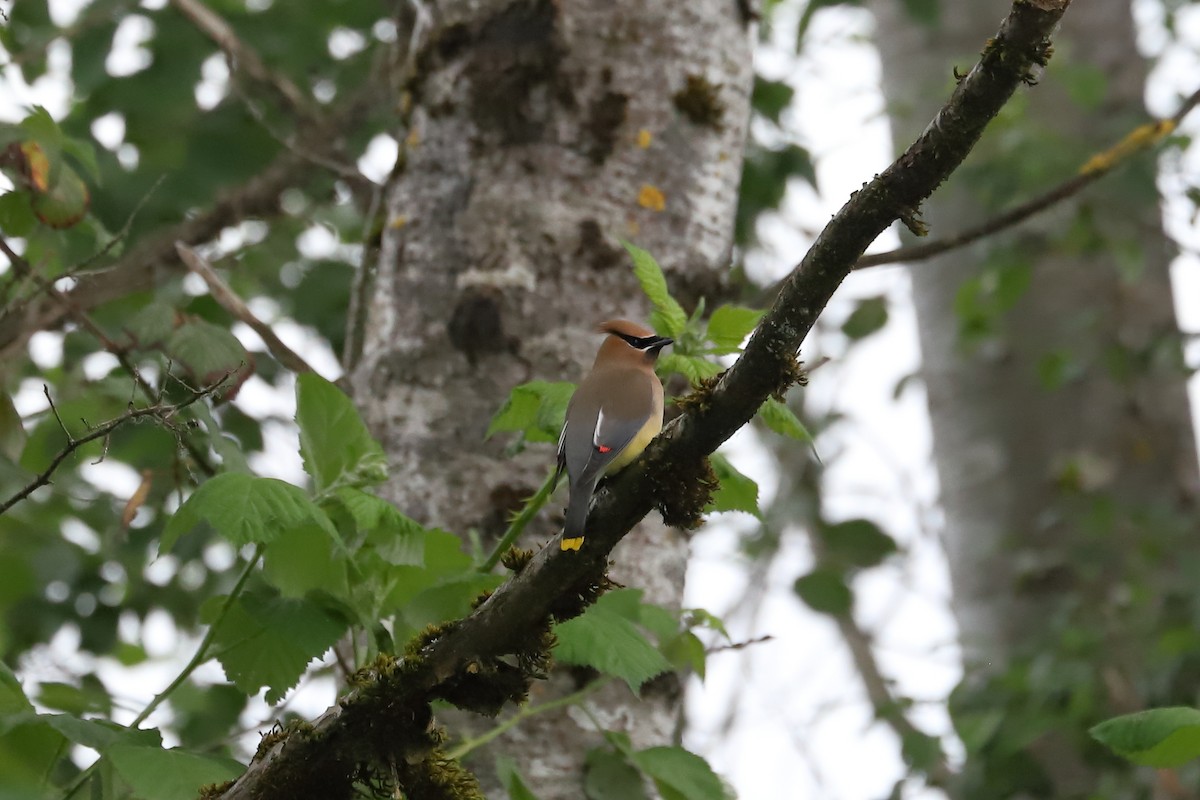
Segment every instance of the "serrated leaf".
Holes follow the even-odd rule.
[[[37,718],[61,734],[73,743],[89,747],[103,753],[116,746],[125,745],[143,746],[147,745],[156,747],[161,744],[161,737],[157,729],[132,729],[109,721],[83,719],[71,714],[43,714]]]
[[[720,779],[703,758],[680,747],[664,746],[638,751],[633,756],[635,765],[652,778],[666,800],[681,798],[685,800],[725,800],[725,791]]]
[[[707,326],[706,337],[712,343],[717,354],[726,354],[740,352],[742,343],[758,324],[765,312],[744,307],[727,305],[719,307],[712,315]]]
[[[403,514],[391,503],[360,489],[345,487],[337,490],[336,498],[350,513],[359,529],[366,533],[365,544],[369,545],[383,560],[392,565],[423,565],[427,531],[423,526]]]
[[[705,511],[743,511],[761,519],[761,513],[758,503],[758,487],[757,483],[739,471],[721,453],[714,453],[709,458],[713,471],[720,483]]]
[[[797,579],[794,584],[794,590],[803,602],[816,611],[833,615],[839,615],[849,612],[853,603],[853,595],[842,574],[835,570],[824,568],[818,568]]]
[[[297,412],[296,419],[300,429],[300,448],[306,472],[313,478],[315,490],[320,493],[336,484],[359,485],[378,483],[386,478],[386,460],[381,447],[370,434],[350,399],[333,384],[314,373],[305,373],[298,377],[296,385]]]
[[[276,704],[300,679],[310,662],[322,656],[340,638],[347,625],[322,607],[306,600],[281,598],[261,591],[245,593],[234,601],[216,630],[214,648],[228,678],[247,695],[254,695],[261,687],[267,687],[266,702]],[[224,598],[214,598],[204,609],[205,621],[212,621],[216,602],[223,602]]]
[[[872,521],[865,519],[854,519],[834,524],[822,525],[820,529],[820,535],[830,558],[843,565],[864,568],[869,568],[877,565],[899,550],[895,539],[883,531]]]
[[[231,759],[185,752],[180,749],[126,745],[116,745],[105,756],[123,780],[127,782],[136,796],[145,800],[194,800],[203,785],[228,782],[245,772],[245,766]]]
[[[499,432],[520,432],[530,442],[557,442],[565,417],[566,409],[576,388],[575,383],[534,381],[514,387],[505,403],[493,417],[486,433],[487,439]]]
[[[159,552],[169,551],[181,535],[190,531],[201,522],[205,522],[236,547],[249,543],[267,544],[286,531],[310,524],[317,524],[331,536],[336,537],[337,533],[328,517],[301,489],[278,479],[258,477],[242,473],[224,473],[206,481],[183,503],[165,526]]]
[[[335,547],[336,542],[320,525],[310,524],[292,528],[266,546],[263,556],[263,574],[269,583],[278,588],[284,597],[303,597],[308,591],[323,590],[338,597],[345,597],[349,590],[345,559],[338,557],[341,548]]]
[[[635,693],[644,682],[670,669],[670,664],[636,627],[630,618],[636,619],[641,594],[640,590],[618,590],[604,595],[580,616],[554,626],[554,631],[558,640],[554,653],[555,658],[566,663],[588,666],[623,679]]]
[[[759,409],[758,416],[771,430],[781,435],[803,442],[812,442],[812,436],[803,424],[787,405],[773,398],[768,398]]]
[[[849,339],[858,340],[864,338],[882,329],[887,323],[889,314],[886,296],[876,296],[859,300],[854,309],[842,325],[841,330]]]
[[[622,242],[623,246],[631,255],[634,265],[634,271],[643,291],[659,313],[656,318],[660,324],[654,328],[658,334],[678,338],[686,328],[687,316],[676,300],[670,295],[663,272],[653,257],[647,252],[627,242]]]
[[[1137,764],[1159,768],[1177,767],[1200,756],[1200,710],[1188,707],[1167,707],[1120,716],[1101,723],[1090,729],[1091,736],[1121,756]]]
[[[597,747],[588,752],[584,769],[584,793],[588,800],[648,800],[642,775],[623,755],[605,747]]]
[[[662,376],[668,376],[677,373],[685,376],[691,385],[695,386],[705,379],[718,375],[724,370],[723,366],[716,362],[703,357],[684,355],[676,353],[668,353],[660,356],[657,362],[657,373]]]

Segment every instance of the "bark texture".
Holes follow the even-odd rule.
[[[578,2],[478,0],[438,5],[436,25],[417,64],[404,167],[388,186],[386,226],[361,360],[352,377],[356,401],[385,445],[392,468],[388,496],[415,519],[464,534],[474,528],[488,545],[504,530],[507,514],[541,483],[554,458],[551,445],[534,445],[514,459],[504,455],[504,441],[484,442],[488,421],[515,385],[530,380],[579,380],[599,344],[594,325],[613,316],[643,321],[649,315],[618,239],[630,239],[659,258],[678,297],[720,296],[728,265],[752,75],[749,35],[734,3],[712,0],[683,4],[601,0]],[[589,722],[561,713],[540,716],[518,726],[502,743],[541,798],[579,797],[583,757],[596,738]],[[647,590],[648,600],[676,605],[682,589],[687,547],[681,534],[647,521],[614,553],[613,579]],[[671,740],[676,725],[678,686],[653,688],[642,703],[616,687],[595,697],[601,718],[629,732],[638,747]],[[565,498],[560,493],[530,541],[543,541],[557,531]],[[542,693],[572,688],[572,679],[564,674],[537,690]],[[479,757],[473,762],[487,786],[491,764]]]
[[[1162,232],[1150,158],[1093,187],[1084,197],[1027,225],[1003,244],[1013,270],[1032,266],[1031,283],[989,333],[967,345],[962,336],[962,287],[1002,250],[992,241],[912,267],[937,467],[946,519],[945,538],[969,682],[1003,670],[1062,633],[1064,623],[1097,632],[1103,642],[1094,669],[1112,714],[1165,699],[1144,675],[1141,660],[1177,578],[1177,560],[1196,556],[1197,541],[1184,533],[1197,499],[1197,465],[1167,270],[1171,249]],[[1013,171],[1044,168],[1047,188],[1145,119],[1142,95],[1147,70],[1135,47],[1133,26],[1126,0],[1092,0],[1075,4],[1058,34],[1054,60],[1009,136],[1021,128],[1037,130],[1024,146],[1004,154]],[[920,25],[905,14],[903,4],[875,2],[885,90],[898,142],[919,130],[955,65],[968,63],[994,23],[979,3],[942,3],[939,26]],[[998,167],[973,171],[970,163],[924,207],[933,236],[945,236],[994,214],[1006,180]],[[1076,748],[1047,735],[1031,748],[1057,797],[1075,797],[1095,789],[1096,771]],[[1078,78],[1083,70],[1102,77],[1103,94],[1091,108],[1080,103]],[[1011,141],[1002,133],[984,139],[972,160],[1001,152]],[[1111,525],[1097,527],[1093,512],[1111,502]],[[1127,592],[1154,587],[1131,604]],[[1086,234],[1074,240],[1063,235],[1074,226]]]

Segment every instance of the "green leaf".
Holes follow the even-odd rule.
[[[283,598],[259,591],[246,593],[234,601],[217,629],[214,643],[218,658],[230,680],[247,695],[254,695],[261,687],[267,687],[266,702],[275,704],[297,683],[311,661],[320,657],[334,644],[346,629],[345,623],[311,601]],[[222,597],[212,599],[205,607],[203,617],[211,624]]]
[[[845,582],[844,576],[835,570],[821,567],[795,580],[794,590],[803,602],[816,611],[833,615],[848,613],[853,605],[853,594]]]
[[[751,99],[752,108],[774,123],[779,125],[782,112],[790,106],[794,95],[794,90],[785,82],[768,80],[756,74]]]
[[[194,800],[202,786],[234,780],[245,771],[245,766],[231,759],[185,752],[179,749],[125,745],[116,745],[105,755],[116,771],[131,787],[135,795],[146,800]]]
[[[1089,729],[1091,736],[1121,756],[1137,764],[1159,768],[1177,767],[1200,756],[1200,710],[1187,707],[1169,707],[1139,712],[1110,719]]]
[[[326,530],[314,524],[291,528],[266,546],[263,556],[263,573],[267,581],[279,589],[284,597],[302,597],[309,591],[324,590],[338,597],[345,597],[349,591],[345,560],[338,557],[342,548],[335,548],[335,541]]]
[[[654,306],[658,313],[656,330],[659,334],[677,338],[685,331],[687,320],[687,316],[676,300],[670,295],[663,272],[653,257],[647,252],[627,242],[623,242],[624,247],[630,254],[634,263],[634,271],[643,291]]]
[[[755,328],[765,312],[759,310],[736,306],[720,306],[712,315],[707,326],[706,337],[714,346],[717,354],[726,354],[740,352],[743,341]]]
[[[0,231],[10,237],[26,237],[38,223],[33,211],[31,194],[27,191],[11,190],[0,196]]]
[[[759,409],[758,416],[775,433],[803,442],[812,442],[812,436],[803,424],[787,405],[773,398],[768,398]]]
[[[333,384],[314,373],[305,373],[298,377],[296,385],[297,412],[296,419],[300,429],[300,448],[306,470],[313,479],[316,492],[322,492],[335,484],[358,485],[379,483],[386,478],[386,460],[381,447],[370,434],[350,399]]]
[[[206,321],[197,319],[189,321],[173,331],[166,342],[166,350],[175,360],[184,365],[195,380],[204,385],[212,384],[229,374],[235,373],[249,367],[252,360],[240,343],[229,330]]]
[[[393,565],[407,565],[420,566],[424,564],[427,530],[419,524],[403,514],[390,502],[357,488],[343,487],[336,491],[337,501],[350,512],[359,530],[366,533],[365,543],[386,562]]]
[[[53,715],[39,715],[38,719],[56,730],[70,741],[105,753],[115,746],[126,745],[159,747],[162,738],[156,729],[133,729],[105,720],[88,720],[69,714],[57,714]]]
[[[723,366],[716,362],[700,356],[683,355],[678,353],[668,353],[660,356],[657,363],[657,371],[659,375],[666,376],[676,373],[684,375],[692,386],[699,385],[703,380],[718,375],[725,370]]]
[[[635,764],[652,778],[665,800],[725,800],[726,794],[722,781],[703,758],[680,747],[662,746],[636,752],[633,757]]]
[[[888,307],[886,297],[882,296],[861,299],[841,327],[842,332],[852,340],[858,340],[866,337],[880,330],[886,325],[888,318]]]
[[[519,772],[513,759],[500,755],[496,760],[496,772],[509,796],[510,800],[538,800],[537,796],[528,788]]]
[[[33,706],[25,695],[20,682],[12,671],[4,662],[0,661],[0,716],[33,710]]]
[[[175,329],[177,318],[176,308],[163,302],[153,302],[138,310],[122,327],[131,338],[135,346],[141,349],[145,349],[156,346],[166,341]]]
[[[713,471],[720,483],[705,511],[743,511],[761,519],[761,513],[758,503],[758,487],[757,483],[739,471],[720,453],[714,453],[709,458]]]
[[[514,387],[505,403],[492,419],[486,433],[487,439],[499,432],[520,432],[530,442],[557,442],[562,428],[567,406],[576,388],[573,383],[534,381]]]
[[[15,462],[19,460],[28,438],[19,414],[9,394],[0,390],[0,456],[7,457],[10,461]]]
[[[554,652],[555,658],[566,663],[590,666],[602,672],[622,678],[635,693],[644,682],[670,669],[671,665],[637,628],[632,620],[637,618],[641,594],[640,590],[627,589],[608,592],[579,617],[557,624],[554,629],[558,642]]]
[[[864,568],[876,566],[898,551],[897,543],[892,537],[883,531],[872,521],[865,519],[854,519],[839,523],[822,525],[820,529],[820,536],[825,544],[828,556],[843,565]]]
[[[648,800],[643,778],[640,772],[620,754],[607,747],[596,747],[588,752],[584,769],[584,793],[588,800]]]
[[[328,517],[297,487],[277,479],[258,477],[241,473],[224,473],[206,481],[183,503],[166,525],[160,545],[160,553],[170,550],[181,535],[188,532],[202,522],[206,522],[219,534],[236,546],[252,543],[268,544],[286,531],[314,523],[336,538],[337,533]]]
[[[940,0],[902,0],[903,6],[912,20],[923,26],[930,28],[936,28],[940,19]]]
[[[678,670],[690,669],[703,681],[706,674],[706,663],[707,653],[704,643],[694,634],[689,631],[685,631],[662,643],[661,650],[665,656]]]

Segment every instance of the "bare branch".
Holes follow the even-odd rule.
[[[4,513],[42,486],[48,485],[53,474],[65,459],[85,444],[108,436],[114,431],[128,422],[148,417],[155,418],[168,427],[172,426],[172,417],[195,402],[218,391],[228,378],[228,373],[215,383],[194,391],[179,403],[171,404],[160,403],[140,408],[130,408],[123,414],[97,426],[91,427],[88,433],[77,438],[72,435],[61,418],[47,387],[43,388],[52,411],[67,439],[66,446],[59,451],[44,470],[14,495],[0,503],[0,515]]]
[[[300,121],[312,117],[312,103],[286,75],[269,69],[256,51],[241,40],[229,24],[217,14],[197,0],[171,0],[171,4],[224,52],[234,69],[243,71],[253,80],[271,89],[286,110]]]
[[[1134,156],[1155,146],[1174,131],[1185,116],[1200,103],[1200,89],[1186,100],[1172,117],[1147,123],[1137,127],[1112,147],[1089,158],[1073,176],[1039,196],[977,226],[946,238],[861,257],[855,265],[855,270],[888,264],[925,260],[965,246],[991,235],[1015,226],[1037,214],[1077,194]]]
[[[214,299],[223,307],[257,333],[263,340],[274,357],[283,365],[294,372],[298,373],[315,371],[306,360],[281,341],[269,326],[254,315],[246,304],[216,272],[211,265],[197,253],[182,242],[176,242],[176,250],[183,263],[206,282]]]

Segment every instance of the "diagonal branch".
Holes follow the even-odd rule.
[[[766,398],[794,380],[798,349],[831,296],[869,244],[897,218],[912,218],[917,208],[965,158],[991,120],[1021,84],[1033,82],[1032,71],[1046,62],[1050,52],[1049,36],[1071,0],[1016,0],[995,38],[988,43],[979,60],[923,134],[896,162],[854,194],[828,225],[789,278],[737,362],[722,377],[706,399],[672,422],[638,462],[624,471],[598,499],[589,518],[587,543],[579,553],[563,552],[553,546],[545,548],[469,616],[449,627],[404,665],[403,674],[383,684],[389,709],[402,710],[428,703],[438,686],[474,663],[506,653],[545,620],[553,603],[573,588],[602,574],[612,547],[656,505],[658,488],[675,472],[692,468],[753,417]],[[283,779],[293,787],[370,757],[372,735],[386,710],[369,708],[366,690],[355,690],[315,721],[304,742],[277,744],[261,752],[247,770],[222,796],[226,798],[270,797]]]

